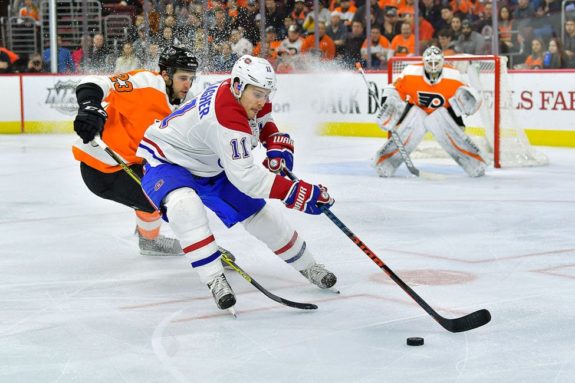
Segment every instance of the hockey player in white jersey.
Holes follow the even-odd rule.
[[[476,177],[484,175],[486,163],[485,156],[472,140],[464,132],[463,116],[468,116],[477,112],[481,104],[481,96],[477,90],[462,82],[459,72],[453,67],[445,65],[442,51],[434,45],[424,50],[422,64],[408,65],[395,82],[384,89],[384,100],[378,121],[379,126],[386,131],[397,129],[408,154],[415,150],[423,139],[426,132],[431,132],[444,150],[460,165],[469,176]],[[403,161],[401,154],[393,140],[388,140],[376,154],[374,164],[379,175],[383,177],[391,177]]]
[[[281,163],[291,170],[293,166],[293,142],[287,134],[279,132],[271,116],[272,106],[269,100],[276,88],[276,74],[266,59],[244,55],[236,62],[229,79],[209,87],[168,116],[148,129],[136,153],[147,161],[142,186],[151,201],[158,207],[176,235],[203,283],[208,285],[219,309],[231,308],[237,300],[224,275],[216,242],[208,224],[205,207],[211,209],[228,228],[240,222],[247,231],[266,244],[273,252],[320,288],[331,288],[336,282],[335,275],[316,262],[305,242],[280,214],[266,205],[265,198],[280,199],[287,207],[311,214],[320,214],[322,206],[331,206],[334,201],[323,186],[310,184],[304,181],[293,182],[275,173],[281,169],[266,169],[254,161],[251,150],[261,142],[267,150],[266,165]]]

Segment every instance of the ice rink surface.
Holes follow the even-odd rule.
[[[226,273],[237,295],[237,319],[217,309],[207,287],[201,284],[185,257],[146,257],[139,255],[131,209],[94,197],[84,185],[70,151],[73,135],[31,136],[0,136],[1,163],[0,248],[0,383],[96,382],[174,383],[185,382],[403,382],[498,382],[570,383],[575,381],[575,149],[540,148],[552,161],[548,167],[495,170],[491,167],[484,178],[470,179],[454,164],[414,161],[421,170],[445,175],[443,180],[415,179],[402,167],[394,179],[379,179],[368,163],[382,139],[296,137],[296,175],[305,180],[326,185],[337,202],[331,210],[407,283],[443,316],[454,318],[485,307],[492,312],[492,323],[475,330],[455,335],[444,330],[402,291],[327,218],[294,212],[273,201],[304,238],[318,260],[336,273],[341,294],[317,289],[238,226],[228,230],[211,214],[210,220],[218,242],[236,255],[238,264],[272,292],[288,299],[319,304],[319,310],[307,313],[272,302],[234,272]],[[406,337],[425,337],[424,347],[406,346]]]

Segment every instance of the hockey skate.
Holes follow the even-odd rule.
[[[235,305],[236,301],[234,293],[226,278],[224,274],[220,274],[211,281],[207,285],[211,292],[218,307],[223,310],[228,309]]]
[[[139,241],[140,255],[157,256],[176,256],[183,255],[182,249],[177,239],[167,237],[160,235],[156,238],[152,240],[145,238],[138,233]]]
[[[300,271],[301,274],[312,283],[323,289],[330,288],[336,284],[337,280],[336,276],[328,270],[323,265],[315,263],[306,269]]]

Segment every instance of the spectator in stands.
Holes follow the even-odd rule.
[[[30,55],[27,67],[27,72],[30,73],[40,73],[45,71],[44,64],[42,59],[42,55],[38,53],[33,53],[35,54]]]
[[[483,7],[478,14],[478,18],[472,23],[473,29],[477,31],[483,35],[492,35],[492,14],[493,6],[490,0],[483,5]],[[511,19],[511,13],[507,7],[509,14],[509,19]],[[499,8],[505,7],[507,6],[503,5]]]
[[[420,15],[424,17],[428,21],[433,25],[434,31],[438,32],[441,25],[441,10],[439,6],[435,4],[434,0],[422,0],[420,3],[420,7],[419,9]]]
[[[568,58],[568,65],[571,69],[575,67],[575,19],[570,18],[565,21],[565,40],[564,45],[565,53]]]
[[[401,25],[401,33],[393,38],[391,43],[391,47],[394,52],[394,56],[404,56],[413,55],[415,52],[415,37],[412,32],[412,28],[411,23],[404,21]]]
[[[100,33],[96,33],[93,38],[93,45],[91,53],[89,58],[90,62],[90,70],[93,72],[103,73],[111,71],[112,67],[109,66],[107,58],[110,53],[106,46],[104,36]]]
[[[252,55],[253,49],[253,44],[247,39],[243,35],[243,28],[233,29],[230,35],[230,39],[232,50],[235,53],[240,57],[244,55]]]
[[[19,55],[4,47],[0,46],[0,51],[5,53],[9,58],[9,60],[11,64],[12,65],[16,64],[20,59],[20,57]]]
[[[30,17],[35,20],[36,24],[39,25],[40,20],[40,16],[39,11],[35,4],[34,4],[33,0],[24,0],[24,6],[20,8],[19,13],[19,17]]]
[[[278,35],[283,34],[286,32],[280,32],[284,27],[283,21],[286,14],[284,8],[283,1],[265,0],[265,13],[266,27],[272,26]]]
[[[265,57],[270,63],[275,64],[276,58],[277,60],[278,49],[282,41],[277,40],[277,35],[273,26],[268,26],[265,31],[266,33],[265,44],[266,42],[266,50]],[[254,56],[260,56],[261,49],[261,40],[255,47],[253,51]]]
[[[233,23],[232,27],[236,29],[243,28],[244,32],[244,37],[250,41],[254,45],[260,40],[259,31],[258,27],[255,20],[256,15],[258,15],[258,9],[256,0],[248,0],[246,8],[240,8],[238,11],[238,15],[235,22]]]
[[[364,28],[363,22],[359,21],[353,21],[352,24],[351,34],[349,34],[345,42],[343,50],[342,61],[350,68],[354,68],[356,63],[361,61],[361,47],[365,39]]]
[[[390,41],[392,41],[394,37],[401,33],[401,23],[398,18],[397,8],[393,7],[386,7],[384,14],[384,19],[383,26],[381,31],[383,36]]]
[[[233,66],[238,59],[238,55],[233,52],[230,42],[224,42],[219,46],[217,48],[217,53],[214,58],[213,65],[213,70],[219,72],[230,72]]]
[[[536,37],[531,44],[531,53],[526,59],[524,65],[527,69],[539,69],[543,68],[543,61],[545,48],[542,40]]]
[[[230,36],[231,30],[226,12],[222,8],[218,8],[214,10],[214,22],[213,26],[209,30],[209,38],[212,43],[217,46],[229,40]]]
[[[341,13],[341,19],[344,25],[349,32],[351,29],[352,21],[357,10],[356,6],[352,2],[348,0],[340,0],[340,6],[335,8],[334,11]]]
[[[320,23],[323,22],[325,26],[329,25],[331,21],[331,14],[329,10],[324,6],[323,0],[318,1],[318,19]],[[312,8],[307,15],[302,26],[304,31],[309,34],[310,33],[314,33],[315,29],[314,13]]]
[[[164,27],[162,30],[162,34],[159,40],[159,44],[162,50],[166,48],[167,47],[174,45],[180,45],[174,40],[173,29],[170,27]]]
[[[12,73],[12,63],[11,63],[9,55],[5,52],[1,50],[0,51],[0,74]]]
[[[390,42],[383,36],[381,34],[380,28],[377,26],[372,26],[371,31],[371,45],[370,49],[371,57],[371,68],[385,68],[386,65],[389,58],[393,56],[393,51],[390,46],[391,46]],[[368,40],[366,38],[362,46],[361,51],[362,63],[368,63],[368,52],[367,48],[368,44]]]
[[[305,37],[302,45],[301,52],[304,53],[319,53],[321,60],[333,60],[335,56],[336,47],[333,41],[326,33],[326,23],[320,20],[318,23],[319,49],[320,53],[315,51],[315,34],[312,33]]]
[[[438,32],[438,38],[439,46],[443,52],[444,56],[450,56],[456,54],[455,47],[455,43],[453,40],[453,34],[450,29],[444,28]]]
[[[301,53],[304,39],[301,37],[300,28],[298,25],[291,25],[288,31],[288,37],[282,40],[278,48],[278,54],[283,57],[284,55],[291,56],[296,55]]]
[[[548,51],[544,54],[543,67],[545,69],[563,69],[568,67],[568,59],[563,49],[561,42],[558,38],[551,38],[548,44]]]
[[[331,22],[326,31],[327,35],[332,39],[336,47],[336,55],[341,55],[341,52],[348,34],[347,28],[341,20],[342,14],[336,10],[331,13]]]
[[[513,18],[517,23],[516,28],[524,33],[523,29],[531,28],[529,26],[531,19],[533,19],[535,15],[534,9],[531,6],[529,0],[518,0],[517,5],[513,13]]]
[[[92,49],[93,41],[92,37],[88,35],[84,35],[81,40],[81,44],[79,48],[72,52],[72,58],[76,67],[77,72],[85,71],[89,70],[90,66],[90,57],[89,57],[91,49]]]
[[[61,36],[57,36],[57,72],[70,74],[75,72],[75,66],[70,50],[62,46],[62,40]],[[51,68],[51,48],[48,46],[43,52],[43,59],[47,66]]]
[[[308,11],[309,11],[305,6],[304,0],[295,0],[294,7],[293,11],[290,14],[291,18],[293,19],[295,23],[302,27]]]
[[[462,21],[461,28],[462,32],[457,41],[455,45],[455,48],[458,53],[461,53],[479,55],[483,53],[486,44],[485,39],[481,34],[477,32],[472,29],[471,22],[467,19]]]
[[[139,59],[142,64],[142,68],[147,70],[159,72],[159,67],[158,65],[159,61],[159,57],[161,53],[160,46],[155,42],[150,42],[147,46],[146,54],[143,59]]]
[[[379,25],[379,26],[383,25],[384,19],[384,11],[379,5],[378,0],[367,0],[370,1],[371,13],[371,25]],[[361,21],[365,26],[366,21],[367,5],[363,5],[358,8],[353,17],[353,21]]]
[[[506,52],[512,52],[516,50],[516,40],[514,36],[516,34],[514,28],[512,17],[510,10],[507,6],[504,5],[500,7],[498,15],[498,25],[499,36],[500,42],[506,46]]]
[[[458,40],[460,35],[462,34],[462,21],[460,15],[461,14],[454,14],[452,18],[451,19],[451,23],[450,25],[454,40]]]
[[[137,69],[141,67],[141,63],[136,56],[131,42],[124,42],[122,48],[122,52],[116,60],[114,69],[115,73],[122,73]]]

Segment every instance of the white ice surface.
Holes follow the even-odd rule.
[[[316,289],[238,226],[228,231],[210,214],[211,224],[220,244],[232,250],[241,266],[272,292],[289,299],[319,304],[317,312],[304,312],[272,302],[235,273],[227,273],[237,295],[237,319],[217,309],[207,289],[200,282],[185,257],[140,257],[134,233],[134,214],[126,207],[97,198],[85,188],[70,150],[73,135],[35,136],[0,136],[0,383],[94,382],[135,383],[186,382],[403,382],[502,382],[575,383],[575,150],[542,148],[552,161],[548,167],[498,170],[490,169],[484,178],[470,179],[452,163],[415,162],[422,170],[444,174],[446,179],[435,181],[412,178],[403,167],[394,179],[377,178],[368,160],[382,142],[378,139],[297,137],[296,174],[306,180],[327,185],[337,202],[331,210],[419,295],[444,316],[452,318],[486,307],[494,318],[487,326],[465,333],[452,334],[440,327],[324,216],[310,216],[285,209],[278,201],[273,202],[300,232],[317,258],[337,274],[340,295]],[[425,346],[407,347],[406,337],[425,337]]]

